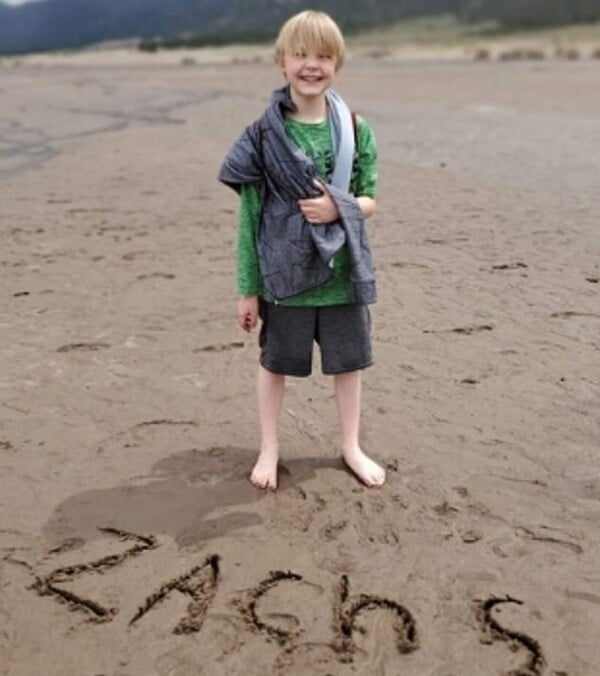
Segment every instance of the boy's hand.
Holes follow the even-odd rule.
[[[239,299],[237,309],[237,319],[239,327],[243,329],[244,331],[249,332],[256,328],[258,321],[258,309],[259,305],[257,296],[244,296]]]
[[[316,179],[314,182],[316,186],[322,193],[320,197],[304,199],[298,201],[299,207],[307,221],[314,225],[331,223],[339,218],[339,212],[325,185]]]

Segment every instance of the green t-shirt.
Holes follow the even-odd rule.
[[[255,238],[261,214],[261,184],[242,185],[237,238],[237,290],[240,295],[261,295],[262,289],[260,270]],[[326,184],[329,180],[334,166],[334,161],[328,120],[318,123],[306,123],[286,118],[286,129],[289,136],[314,162],[318,175]],[[347,303],[347,284],[349,271],[347,250],[345,246],[334,256],[333,277],[320,286],[279,301],[280,305],[312,307],[338,305]],[[351,183],[351,191],[356,196],[375,197],[377,176],[376,162],[377,154],[375,139],[372,129],[361,117],[357,118],[357,141]]]

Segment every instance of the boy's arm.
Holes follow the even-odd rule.
[[[260,186],[253,184],[241,186],[238,220],[236,255],[237,269],[237,290],[239,295],[258,295],[261,290],[260,272],[256,244],[256,233],[261,207],[261,197]]]
[[[364,218],[367,219],[374,215],[376,211],[377,165],[377,148],[374,133],[366,121],[362,117],[357,116],[357,147],[356,170],[352,188]]]
[[[261,193],[260,186],[256,184],[248,184],[241,187],[240,196],[240,205],[238,221],[236,256],[237,268],[237,291],[241,297],[238,302],[237,315],[238,324],[242,329],[249,331],[256,327],[258,319],[258,296],[261,291],[260,271],[255,236],[261,209]]]
[[[352,188],[366,219],[375,213],[376,205],[375,201],[377,186],[377,149],[375,137],[372,129],[360,115],[357,120],[357,146],[356,171]]]
[[[303,199],[298,201],[299,206],[305,218],[313,225],[326,224],[336,221],[340,215],[337,207],[328,190],[326,185],[315,179],[315,185],[322,193],[321,197]],[[376,207],[375,199],[366,195],[361,195],[356,198],[364,218],[366,219],[370,217],[375,213]]]
[[[352,190],[356,198],[364,218],[369,218],[376,212],[376,203],[375,199],[377,179],[377,150],[375,138],[371,128],[362,117],[357,117],[357,147],[356,170],[352,186]],[[336,206],[328,192],[326,186],[318,181],[314,181],[322,193],[320,197],[300,200],[299,206],[305,217],[311,224],[325,224],[335,221],[340,217]]]

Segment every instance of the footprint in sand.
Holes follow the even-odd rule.
[[[323,527],[320,532],[320,536],[328,541],[337,539],[340,533],[347,528],[348,524],[348,520],[344,519],[334,523],[330,522]]]

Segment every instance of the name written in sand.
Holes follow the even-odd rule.
[[[365,629],[358,625],[358,618],[371,611],[382,610],[387,611],[396,640],[396,648],[400,654],[412,653],[419,648],[420,639],[415,618],[409,609],[397,600],[369,594],[350,594],[350,578],[343,574],[334,587],[332,614],[332,635],[326,645],[340,662],[351,662],[358,649],[354,639],[356,632],[362,633]],[[86,574],[101,574],[124,563],[127,559],[151,552],[159,546],[158,541],[153,535],[141,535],[113,528],[100,528],[102,532],[133,545],[124,551],[106,555],[96,560],[57,568],[43,576],[35,576],[35,582],[29,587],[42,596],[48,596],[74,610],[87,614],[88,621],[99,623],[112,622],[120,610],[115,607],[105,607],[99,602],[65,589],[62,585]],[[130,628],[175,591],[190,599],[185,614],[173,628],[174,634],[188,634],[200,632],[209,609],[214,601],[222,580],[219,554],[211,554],[184,574],[167,581],[147,596],[128,622]],[[304,576],[292,571],[271,571],[269,576],[250,589],[237,593],[231,602],[236,607],[249,631],[261,634],[269,641],[275,641],[283,648],[282,657],[288,656],[302,645],[302,628],[280,626],[263,618],[259,605],[269,593],[281,584],[300,583]],[[493,596],[477,602],[475,610],[482,636],[480,640],[483,645],[506,640],[512,650],[524,650],[525,661],[519,673],[534,675],[541,674],[545,666],[545,660],[539,643],[525,633],[503,627],[494,616],[494,609],[505,603],[522,605],[522,601],[508,596],[502,597]],[[73,548],[68,542],[48,553],[58,555]]]

